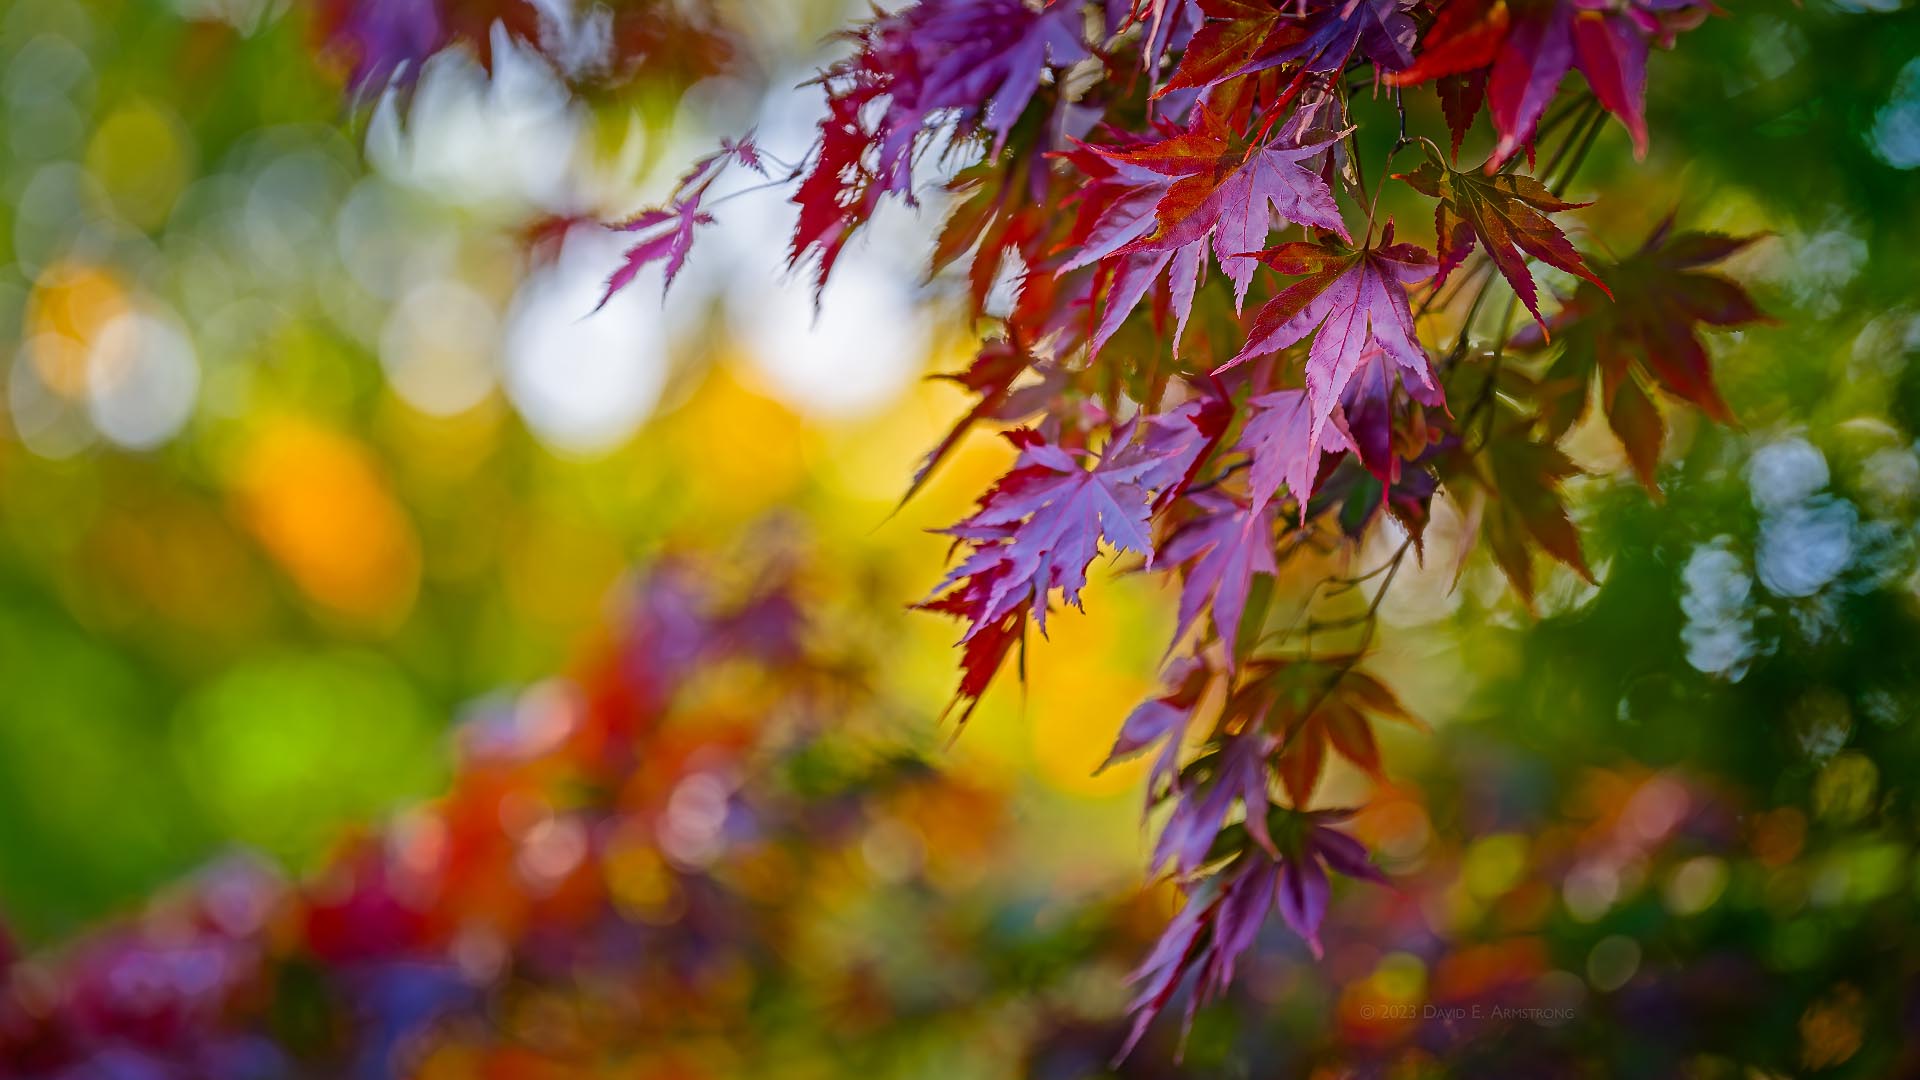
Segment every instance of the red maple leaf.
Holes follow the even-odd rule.
[[[1402,86],[1489,69],[1486,96],[1499,141],[1489,165],[1498,166],[1530,140],[1541,117],[1569,69],[1580,69],[1601,104],[1627,127],[1639,155],[1645,153],[1647,137],[1644,115],[1645,63],[1651,42],[1670,43],[1673,32],[1709,7],[1684,0],[1628,0],[1608,10],[1592,8],[1578,0],[1536,0],[1524,3],[1505,0],[1444,0],[1411,67],[1386,75],[1388,85]]]
[[[1400,0],[1351,0],[1304,5],[1292,0],[1200,0],[1200,9],[1209,19],[1190,39],[1175,75],[1159,93],[1202,87],[1298,62],[1302,73],[1326,73],[1341,70],[1356,50],[1362,52],[1383,71],[1396,70],[1410,63],[1417,27]]]
[[[792,199],[801,211],[788,254],[793,265],[815,256],[819,283],[823,285],[848,237],[871,217],[883,195],[894,194],[912,201],[912,162],[927,134],[950,122],[961,137],[991,131],[995,156],[1035,95],[1049,66],[1068,66],[1089,56],[1080,37],[1082,17],[1077,5],[1062,3],[1036,10],[1020,0],[926,0],[870,22],[847,36],[859,44],[855,55],[829,68],[819,80],[828,87],[828,115],[822,120],[815,155]]]
[[[1734,424],[1733,414],[1719,393],[1706,350],[1697,333],[1700,326],[1734,327],[1768,320],[1740,285],[1701,268],[1727,258],[1761,238],[1692,232],[1673,235],[1671,216],[1657,226],[1639,250],[1617,262],[1598,266],[1598,277],[1611,285],[1610,293],[1597,282],[1582,283],[1551,323],[1564,348],[1545,378],[1562,392],[1548,403],[1547,419],[1555,435],[1567,429],[1586,408],[1595,371],[1600,375],[1601,402],[1641,481],[1650,488],[1664,441],[1665,425],[1641,381],[1691,403],[1720,423]],[[1544,345],[1546,333],[1529,326],[1513,342],[1521,349]]]
[[[1442,76],[1434,82],[1441,103],[1443,115],[1449,129],[1451,158],[1457,160],[1460,146],[1484,100],[1487,77],[1487,70],[1483,68],[1461,74]]]
[[[1592,273],[1562,231],[1545,215],[1589,206],[1560,199],[1534,177],[1513,173],[1459,172],[1448,167],[1430,147],[1428,160],[1413,172],[1396,176],[1424,195],[1440,200],[1436,209],[1435,224],[1439,261],[1435,284],[1438,288],[1479,242],[1535,319],[1544,327],[1537,303],[1537,290],[1525,261],[1527,255],[1591,282],[1605,293],[1606,285]]]

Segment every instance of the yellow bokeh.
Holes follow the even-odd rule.
[[[744,516],[784,500],[806,480],[811,434],[794,413],[770,397],[751,388],[734,374],[740,365],[722,365],[703,381],[690,400],[663,423],[663,433],[676,447],[671,459],[698,463],[700,482],[686,493],[700,506]]]
[[[543,512],[516,523],[506,539],[504,574],[509,597],[518,616],[560,626],[590,624],[628,562],[627,552],[605,531],[575,518]]]
[[[148,230],[163,225],[194,171],[191,137],[176,116],[149,100],[135,98],[119,105],[102,120],[89,142],[85,159],[87,168],[107,194],[115,209],[132,224]]]
[[[1062,610],[1048,619],[1049,638],[1031,633],[1027,664],[1026,713],[1036,768],[1043,781],[1065,793],[1084,796],[1109,796],[1140,789],[1147,759],[1134,759],[1097,773],[1124,718],[1153,688],[1147,679],[1116,662],[1117,636],[1131,620],[1081,618],[1076,611]],[[1088,589],[1090,603],[1100,604],[1109,590],[1094,584]],[[1096,562],[1091,573],[1101,575],[1108,564]],[[1017,673],[1010,671],[1003,674],[1011,682]]]

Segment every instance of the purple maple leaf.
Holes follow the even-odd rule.
[[[665,262],[663,292],[669,289],[691,250],[696,227],[713,223],[715,219],[701,207],[712,184],[734,162],[765,176],[765,168],[752,131],[737,139],[722,138],[720,149],[698,159],[679,180],[667,206],[646,210],[614,228],[622,232],[658,231],[646,237],[625,252],[622,264],[609,278],[605,292],[595,310],[605,306],[612,296],[633,281],[640,271],[653,262]]]
[[[1210,601],[1213,626],[1224,645],[1229,664],[1234,656],[1237,633],[1254,573],[1277,574],[1273,548],[1273,511],[1264,501],[1248,506],[1213,491],[1191,495],[1191,500],[1207,512],[1173,534],[1162,547],[1158,561],[1175,565],[1191,563],[1183,583],[1173,644],[1182,640]]]
[[[1175,806],[1164,824],[1149,864],[1153,868],[1169,864],[1176,874],[1190,874],[1201,867],[1235,800],[1244,804],[1246,829],[1264,850],[1274,850],[1267,828],[1269,760],[1275,748],[1275,739],[1264,731],[1253,730],[1224,739],[1208,776],[1175,790]]]
[[[1087,571],[1103,538],[1116,548],[1151,557],[1150,500],[1140,478],[1154,469],[1154,460],[1130,453],[1131,429],[1115,434],[1106,457],[1085,469],[1071,452],[1049,443],[1031,429],[1018,429],[1007,436],[1021,450],[1014,466],[983,499],[979,510],[958,524],[940,531],[978,545],[970,556],[950,572],[933,594],[940,594],[969,578],[991,576],[994,584],[983,599],[962,642],[1032,600],[1037,621],[1045,633],[1046,593],[1057,588],[1068,603],[1078,606]]]
[[[1066,602],[1077,607],[1100,542],[1154,559],[1150,525],[1158,491],[1163,501],[1182,489],[1224,432],[1231,417],[1230,405],[1209,397],[1145,419],[1145,435],[1137,439],[1139,421],[1120,426],[1090,469],[1080,463],[1086,453],[1069,451],[1024,428],[1006,434],[1020,452],[1014,466],[982,499],[978,511],[943,532],[971,545],[969,554],[918,607],[958,617],[969,624],[959,643],[971,650],[960,697],[977,699],[1030,611],[1044,635],[1050,593],[1057,589]]]
[[[949,118],[964,131],[980,127],[994,132],[996,153],[1033,96],[1048,65],[1067,66],[1089,57],[1080,35],[1083,16],[1078,3],[1060,3],[1036,11],[1021,0],[925,0],[877,20],[859,31],[860,53],[827,72],[827,79],[851,82],[851,92],[867,101],[885,95],[889,101],[871,133],[878,148],[877,174],[885,190],[909,194],[912,150],[919,139],[932,125]]]
[[[1386,884],[1386,879],[1370,860],[1364,847],[1350,836],[1328,827],[1351,818],[1349,810],[1324,810],[1298,813],[1300,827],[1284,853],[1279,872],[1278,907],[1285,922],[1308,944],[1316,958],[1323,953],[1318,933],[1325,914],[1330,889],[1328,869],[1348,877]]]
[[[1223,435],[1233,419],[1234,411],[1231,403],[1217,395],[1189,401],[1167,412],[1143,418],[1145,432],[1137,455],[1147,461],[1149,467],[1140,474],[1139,483],[1156,492],[1155,508],[1163,507],[1182,492]]]
[[[1130,1053],[1154,1018],[1167,1006],[1189,972],[1198,974],[1185,1011],[1184,1026],[1190,1028],[1196,1007],[1224,992],[1232,979],[1238,957],[1252,946],[1269,912],[1277,908],[1286,924],[1305,941],[1317,957],[1322,953],[1319,935],[1330,892],[1329,870],[1351,878],[1385,884],[1386,880],[1356,840],[1330,827],[1351,817],[1351,811],[1286,812],[1293,818],[1278,853],[1249,848],[1225,869],[1191,887],[1186,905],[1169,923],[1152,952],[1129,978],[1138,988],[1130,1010],[1135,1014],[1130,1034],[1115,1060],[1116,1064]]]
[[[1128,716],[1102,769],[1145,752],[1156,744],[1161,744],[1160,753],[1149,774],[1149,801],[1169,791],[1178,775],[1178,766],[1183,740],[1194,710],[1206,690],[1210,674],[1202,662],[1193,658],[1184,658],[1168,666],[1166,674],[1167,691],[1138,705]]]
[[[1105,146],[1083,144],[1065,156],[1091,178],[1073,238],[1075,253],[1057,268],[1061,274],[1106,260],[1114,266],[1102,317],[1090,343],[1095,354],[1165,273],[1169,282],[1176,354],[1209,251],[1235,286],[1236,302],[1243,302],[1256,267],[1252,254],[1264,246],[1275,217],[1348,235],[1327,181],[1301,163],[1326,151],[1333,137],[1295,146],[1278,141],[1251,148],[1236,144],[1232,131],[1220,117],[1204,106],[1196,109],[1190,126],[1157,141]]]
[[[1173,338],[1176,355],[1198,285],[1199,274],[1206,261],[1207,244],[1203,241],[1183,249],[1120,254],[1121,250],[1151,232],[1156,226],[1154,211],[1174,181],[1170,176],[1111,157],[1110,149],[1083,144],[1064,155],[1090,177],[1080,193],[1081,213],[1074,232],[1073,254],[1054,270],[1059,276],[1110,259],[1113,279],[1108,283],[1102,316],[1090,339],[1090,350],[1095,356],[1169,268],[1175,327]]]
[[[1356,50],[1362,52],[1380,71],[1395,71],[1411,64],[1418,31],[1405,0],[1317,0],[1304,20],[1303,33],[1297,42],[1267,54],[1233,74],[1244,75],[1300,60],[1308,72],[1323,73],[1342,70]]]

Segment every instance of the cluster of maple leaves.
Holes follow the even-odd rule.
[[[727,70],[736,60],[736,45],[723,20],[707,7],[670,0],[605,0],[591,5],[537,0],[312,0],[310,23],[320,54],[342,68],[354,92],[379,92],[416,76],[423,61],[451,45],[469,47],[491,68],[497,42],[510,40],[529,47],[553,65],[574,86],[584,91],[622,85],[643,74],[651,80],[683,84]]]
[[[1219,990],[1271,911],[1315,947],[1332,874],[1378,880],[1366,851],[1337,827],[1348,811],[1314,806],[1315,789],[1330,756],[1380,775],[1374,722],[1415,719],[1364,667],[1379,603],[1444,491],[1530,605],[1536,550],[1590,577],[1559,486],[1578,470],[1556,443],[1588,409],[1600,409],[1650,489],[1666,435],[1659,395],[1730,421],[1697,331],[1762,319],[1742,288],[1706,269],[1749,241],[1660,227],[1628,258],[1589,261],[1552,217],[1582,207],[1562,194],[1611,115],[1644,152],[1646,57],[1712,11],[1702,0],[921,0],[847,32],[850,55],[821,73],[827,108],[814,147],[788,178],[799,214],[789,258],[827,280],[842,249],[888,198],[913,202],[931,153],[975,155],[947,184],[954,199],[932,269],[964,264],[971,306],[995,328],[958,382],[977,402],[925,461],[915,488],[977,422],[1013,424],[1014,465],[949,532],[959,560],[922,606],[962,621],[958,707],[963,718],[1055,604],[1079,605],[1092,562],[1108,549],[1180,580],[1179,616],[1163,692],[1126,718],[1114,758],[1158,748],[1148,805],[1166,808],[1153,864],[1173,872],[1190,898],[1139,971],[1135,1039],[1196,971],[1187,1010]],[[1345,583],[1378,587],[1339,655],[1267,627],[1269,584],[1292,553],[1360,539],[1391,518],[1406,538],[1391,562]],[[658,261],[670,282],[708,216],[702,200],[725,169],[766,170],[749,137],[697,163],[667,205],[627,224],[643,233],[608,293]],[[1364,184],[1352,105],[1357,94],[1392,95],[1400,126],[1390,154],[1415,166]],[[1434,204],[1434,251],[1406,242],[1375,212],[1385,183],[1403,184]],[[1438,141],[1407,129],[1410,93],[1436,93],[1447,130]],[[1533,262],[1573,275],[1577,289],[1545,315]],[[1463,167],[1457,156],[1483,105],[1495,134],[1489,158]],[[1490,326],[1481,315],[1496,280],[1511,293],[1506,317]],[[1016,281],[1011,310],[986,315],[996,281]],[[1512,333],[1520,305],[1533,321]]]

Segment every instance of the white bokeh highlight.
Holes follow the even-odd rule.
[[[199,364],[191,338],[170,318],[149,312],[133,311],[119,316],[102,329],[87,355],[88,410],[93,424],[106,439],[126,449],[149,450],[169,441],[193,415],[200,378]]]
[[[493,307],[473,289],[453,279],[428,280],[409,291],[389,314],[380,337],[380,359],[392,389],[410,405],[424,413],[437,416],[457,415],[481,403],[494,389],[499,325]]]
[[[657,405],[668,374],[668,352],[660,298],[636,287],[622,291],[595,312],[609,274],[618,263],[620,247],[617,238],[597,226],[583,225],[568,232],[557,261],[532,273],[521,285],[507,315],[503,345],[506,390],[534,433],[553,449],[576,456],[599,456],[626,442]]]

